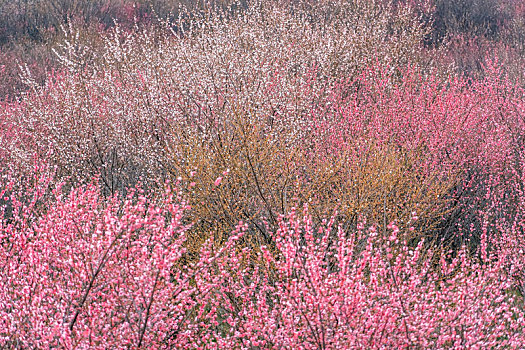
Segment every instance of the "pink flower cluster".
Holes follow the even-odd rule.
[[[398,228],[392,224],[388,232],[379,233],[374,226],[365,231],[349,232],[334,228],[332,220],[319,228],[314,228],[306,207],[301,216],[293,210],[287,219],[281,221],[279,230],[275,233],[277,255],[264,246],[258,254],[261,264],[248,271],[239,263],[242,259],[236,252],[220,259],[226,271],[211,280],[200,283],[212,283],[218,287],[207,299],[215,313],[218,326],[222,323],[227,332],[214,340],[221,347],[239,346],[243,347],[321,349],[360,348],[441,348],[446,347],[463,348],[518,347],[523,344],[524,314],[517,297],[511,293],[512,279],[504,265],[509,255],[509,247],[484,256],[484,260],[471,259],[463,249],[453,258],[443,256],[437,269],[433,269],[431,260],[424,256],[423,241],[415,247],[404,242],[398,245]]]
[[[275,245],[249,249],[237,244],[248,234],[242,222],[220,249],[211,240],[204,244],[199,259],[188,258],[184,246],[187,228],[184,223],[184,212],[189,209],[176,191],[169,188],[154,202],[146,198],[138,188],[123,199],[103,200],[96,185],[77,188],[64,195],[61,187],[52,187],[51,177],[41,176],[31,192],[19,193],[9,181],[3,194],[11,203],[11,214],[0,225],[0,345],[13,348],[168,348],[299,348],[304,349],[444,347],[464,348],[519,347],[524,343],[525,316],[514,278],[524,270],[523,245],[504,231],[495,243],[485,235],[477,258],[461,248],[454,256],[442,254],[439,262],[425,252],[423,240],[415,246],[402,240],[397,226],[393,223],[383,230],[361,224],[355,233],[334,226],[335,217],[318,225],[313,224],[307,207],[300,213],[293,209],[287,218],[280,218],[278,231],[272,234]],[[46,196],[53,196],[52,204],[43,215],[38,215],[40,205]]]
[[[95,348],[158,346],[183,324],[187,312],[195,303],[196,290],[189,283],[198,270],[187,270],[181,262],[185,252],[183,247],[186,227],[182,222],[182,215],[187,206],[169,189],[155,205],[137,190],[120,202],[117,198],[104,202],[96,185],[74,189],[64,197],[60,185],[50,192],[49,178],[41,177],[28,202],[19,197],[20,193],[12,191],[8,198],[12,204],[12,216],[2,222],[0,233],[0,258],[2,269],[0,276],[0,343],[3,347],[26,348]],[[43,217],[37,217],[38,206],[46,192],[56,199]]]

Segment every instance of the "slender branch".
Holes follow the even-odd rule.
[[[146,313],[143,326],[140,332],[137,348],[140,348],[142,345],[150,314],[151,308],[152,302],[153,304],[154,294],[156,289],[160,274],[160,269],[159,269],[156,275],[155,280],[150,296],[146,311]]]
[[[107,260],[110,251],[114,245],[118,238],[115,238],[105,252],[95,272],[91,278],[87,287],[78,306],[74,316],[69,325],[70,332],[72,331],[77,320],[81,310],[86,301],[89,294],[93,287],[95,281],[101,271]],[[73,222],[78,232],[82,235],[82,234],[76,222],[73,219]]]

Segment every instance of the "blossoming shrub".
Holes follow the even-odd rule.
[[[274,113],[275,125],[274,134],[285,132],[296,141],[306,132],[298,127],[313,105],[322,103],[325,90],[343,75],[347,78],[354,77],[363,69],[377,60],[368,54],[372,47],[381,64],[395,70],[408,63],[422,61],[418,54],[425,29],[417,18],[407,9],[393,10],[379,2],[359,1],[354,4],[344,2],[334,8],[328,2],[308,11],[277,3],[255,2],[243,12],[227,18],[211,13],[207,17],[195,19],[168,34],[152,30],[134,34],[117,28],[105,37],[105,48],[100,50],[76,41],[74,34],[67,38],[63,49],[56,49],[65,70],[49,80],[46,88],[21,102],[21,112],[11,116],[18,124],[38,126],[30,131],[34,136],[33,150],[54,150],[49,159],[63,170],[63,174],[82,180],[89,179],[95,171],[101,173],[107,192],[112,193],[133,184],[140,175],[146,178],[160,178],[171,170],[170,158],[177,157],[169,151],[170,144],[198,132],[208,138],[214,124],[227,125],[230,113],[252,118],[252,122],[270,122]],[[90,58],[94,55],[98,58],[94,63]],[[312,22],[303,19],[312,15]]]
[[[192,309],[198,302],[200,291],[194,284],[195,277],[209,268],[217,252],[202,252],[201,260],[190,267],[183,262],[186,226],[182,215],[188,208],[175,191],[168,188],[155,202],[145,197],[140,189],[119,200],[116,196],[106,201],[95,184],[73,189],[64,195],[60,185],[54,185],[44,171],[33,189],[21,193],[16,190],[16,181],[8,181],[3,188],[2,196],[8,194],[9,212],[3,211],[0,233],[0,258],[2,269],[0,276],[0,345],[5,348],[31,348],[54,347],[64,348],[155,347],[172,344],[168,339],[172,333],[181,332],[174,344],[181,345],[194,342],[187,331],[188,321],[192,322]],[[43,200],[48,207],[40,210]]]
[[[425,29],[407,10],[400,10],[398,23],[379,16],[377,31],[385,31],[381,37],[341,36],[338,31],[363,24],[342,13],[360,13],[364,19],[393,10],[378,3],[358,2],[354,6],[344,2],[343,8],[320,7],[310,11],[327,14],[326,21],[303,21],[306,12],[285,7],[248,7],[249,16],[238,15],[224,19],[216,15],[194,23],[195,27],[162,39],[155,33],[134,34],[117,29],[106,38],[102,57],[77,43],[68,41],[59,55],[66,70],[50,78],[45,89],[36,89],[20,102],[6,105],[1,117],[11,129],[8,142],[0,146],[13,167],[30,169],[35,153],[58,167],[59,175],[73,183],[86,182],[98,172],[105,196],[121,192],[141,180],[151,189],[157,180],[180,177],[196,185],[187,197],[195,208],[200,207],[195,228],[204,240],[212,232],[225,237],[242,218],[267,241],[262,216],[275,226],[277,214],[285,214],[292,205],[310,202],[317,223],[338,204],[349,225],[355,226],[359,214],[375,222],[403,221],[416,208],[431,226],[416,230],[449,242],[454,231],[475,224],[479,241],[480,224],[475,206],[489,204],[481,199],[495,184],[504,195],[507,217],[518,197],[522,147],[520,141],[522,89],[500,74],[497,63],[487,68],[486,78],[472,81],[458,77],[442,78],[417,64]],[[338,50],[368,53],[367,39],[373,40],[382,51],[376,54],[383,61],[354,61],[353,56],[336,54]],[[392,25],[403,27],[411,19],[414,31],[386,31]],[[221,187],[209,186],[228,169],[232,170]],[[451,215],[434,230],[449,201]],[[93,68],[86,64],[86,57],[99,56]],[[390,166],[400,171],[391,176]]]
[[[503,232],[497,244],[489,244],[487,235],[476,259],[462,250],[453,258],[444,254],[437,269],[425,253],[422,241],[416,246],[408,245],[397,226],[391,223],[385,230],[360,225],[355,232],[336,227],[335,218],[315,226],[306,208],[300,214],[292,207],[289,216],[279,218],[279,229],[271,234],[274,244],[254,250],[239,243],[248,232],[241,222],[221,249],[210,241],[202,246],[198,259],[186,260],[183,244],[186,234],[184,212],[190,210],[175,192],[168,190],[154,202],[144,197],[139,188],[125,199],[104,200],[96,185],[72,189],[67,196],[45,176],[40,178],[28,201],[20,201],[16,191],[11,191],[12,213],[2,220],[1,230],[0,259],[3,268],[0,277],[0,344],[5,347],[109,348],[113,347],[152,348],[176,347],[181,348],[261,348],[442,347],[516,347],[523,343],[524,312],[516,286],[517,277],[523,270],[523,257],[514,253],[524,245]],[[35,211],[37,204],[51,188],[52,198],[47,200],[49,207],[43,212]]]
[[[291,5],[253,2],[245,10],[225,18],[213,13],[203,19],[195,19],[183,33],[175,31],[162,38],[158,32],[130,33],[117,28],[106,37],[103,51],[84,45],[72,29],[62,50],[56,50],[65,70],[49,78],[47,86],[30,94],[21,102],[9,107],[4,116],[25,138],[4,146],[13,163],[30,168],[34,152],[58,167],[59,175],[71,182],[85,182],[98,172],[106,196],[121,192],[141,179],[151,188],[160,179],[181,177],[185,182],[197,184],[187,196],[195,210],[194,240],[202,242],[210,235],[227,236],[241,219],[257,232],[255,241],[268,240],[262,217],[275,229],[277,215],[286,213],[292,205],[310,201],[317,221],[331,213],[338,201],[348,227],[355,227],[358,216],[363,214],[373,221],[403,220],[415,206],[432,221],[440,216],[443,205],[435,202],[437,196],[442,197],[455,182],[452,178],[442,182],[433,173],[427,177],[401,171],[386,175],[404,159],[404,168],[419,167],[421,150],[398,149],[390,144],[366,145],[367,134],[361,132],[352,143],[325,148],[324,132],[344,125],[333,116],[355,100],[336,97],[339,77],[355,82],[368,65],[377,65],[387,70],[388,80],[399,80],[401,68],[409,62],[420,71],[427,69],[419,54],[426,29],[408,7],[395,8],[382,1],[323,2],[312,8],[301,2]],[[221,186],[209,186],[228,169],[232,170]],[[372,184],[365,180],[370,176],[383,182]],[[386,161],[391,164],[384,170],[381,163]],[[373,47],[375,58],[368,54]]]
[[[217,261],[223,274],[201,282],[218,286],[208,299],[215,314],[218,333],[204,340],[223,346],[278,348],[346,348],[421,347],[428,348],[457,347],[517,347],[523,342],[524,317],[521,299],[515,294],[510,274],[519,264],[506,265],[516,246],[508,246],[487,254],[487,245],[480,249],[482,259],[471,258],[464,249],[452,260],[443,255],[439,268],[435,270],[427,257],[423,257],[422,241],[417,247],[410,247],[404,242],[400,242],[399,229],[393,223],[382,233],[372,226],[368,230],[361,226],[358,232],[346,232],[330,221],[319,227],[314,227],[307,210],[300,214],[293,209],[275,234],[276,248],[262,247],[258,257],[263,263],[248,269],[242,264],[242,256],[233,253]]]
[[[499,57],[512,80],[523,84],[524,79],[523,72],[524,62],[523,58],[525,29],[523,17],[525,7],[522,2],[504,0],[488,1],[449,1],[435,0],[429,12],[432,28],[427,43],[435,46],[444,45],[446,61],[452,62],[459,74],[465,74],[475,78],[485,75],[483,65],[486,60],[495,56]]]

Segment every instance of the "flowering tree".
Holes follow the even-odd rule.
[[[487,235],[480,251],[481,259],[469,256],[464,248],[454,258],[444,255],[437,264],[424,250],[424,240],[415,246],[404,241],[394,222],[382,231],[373,226],[366,230],[362,224],[356,233],[334,228],[336,217],[315,228],[306,207],[301,216],[293,209],[288,217],[279,220],[279,230],[272,235],[275,245],[253,250],[240,244],[246,234],[246,226],[241,223],[226,244],[219,248],[210,241],[204,245],[197,260],[187,257],[184,245],[186,234],[183,215],[189,209],[174,190],[168,189],[154,201],[149,200],[137,190],[120,202],[117,197],[103,202],[99,189],[93,185],[74,189],[64,196],[60,185],[52,190],[52,205],[36,216],[40,202],[49,192],[51,178],[41,177],[28,200],[20,201],[15,191],[11,191],[12,213],[2,222],[0,312],[0,344],[9,347],[111,348],[194,347],[346,348],[351,347],[466,347],[517,346],[523,342],[524,312],[513,291],[523,258],[512,252],[523,247],[518,241],[502,238],[498,244],[488,244]],[[412,225],[419,218],[413,212]]]
[[[215,293],[209,297],[217,324],[221,324],[227,336],[217,336],[217,343],[223,346],[314,349],[408,347],[441,348],[445,347],[476,348],[509,346],[516,347],[523,343],[524,312],[512,290],[513,284],[506,262],[513,249],[508,246],[489,255],[483,246],[481,261],[469,257],[464,249],[451,259],[444,256],[436,266],[425,253],[423,241],[415,246],[400,241],[399,230],[394,224],[389,225],[386,232],[380,232],[374,226],[352,234],[333,227],[333,220],[318,229],[313,227],[306,208],[301,218],[294,210],[287,219],[282,221],[275,237],[276,245],[274,255],[269,247],[262,247],[258,255],[260,264],[247,271],[242,262],[242,256],[233,253],[220,259],[224,272],[210,280],[200,279],[200,283],[217,285]]]
[[[108,201],[103,201],[99,189],[94,185],[74,189],[64,197],[60,186],[54,188],[52,194],[55,199],[42,216],[36,214],[36,209],[49,185],[49,179],[41,178],[28,203],[21,202],[15,190],[9,198],[13,206],[12,215],[2,221],[0,253],[2,267],[0,297],[0,343],[4,346],[19,348],[32,347],[89,348],[128,347],[160,347],[171,332],[182,332],[177,339],[178,344],[184,344],[184,331],[190,311],[198,301],[198,291],[191,283],[195,276],[208,267],[203,263],[214,258],[210,254],[194,266],[184,259],[185,226],[182,217],[187,207],[173,190],[168,189],[155,203],[145,197],[137,190],[121,201],[115,197]]]

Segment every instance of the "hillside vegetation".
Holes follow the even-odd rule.
[[[353,348],[520,348],[525,342],[525,200],[525,47],[525,5],[515,1],[258,0],[230,1],[20,0],[0,3],[0,92],[0,347],[9,349],[72,348],[151,348],[330,349]]]

